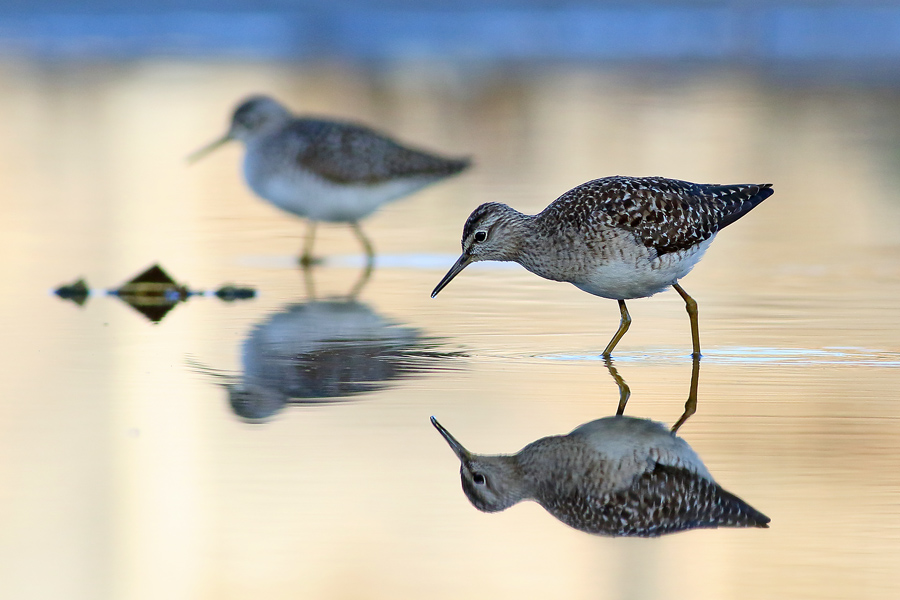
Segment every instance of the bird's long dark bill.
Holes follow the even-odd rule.
[[[432,299],[458,274],[469,264],[472,262],[472,258],[466,254],[462,254],[456,262],[434,289],[431,295]]]
[[[470,457],[470,453],[438,422],[435,417],[431,416],[431,422],[446,440],[457,456],[461,461],[465,461]]]
[[[189,155],[187,158],[188,163],[194,163],[212,152],[233,139],[233,137],[229,134],[228,134],[203,147]]]

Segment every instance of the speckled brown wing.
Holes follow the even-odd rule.
[[[600,224],[630,231],[649,248],[653,248],[661,255],[689,248],[707,239],[748,212],[772,194],[771,184],[741,184],[733,185],[699,184],[664,178],[636,178],[616,176],[594,180],[576,187],[559,198],[541,214],[559,212],[565,213],[565,218],[556,221],[572,223],[587,229]]]
[[[717,483],[684,469],[658,464],[653,470],[640,475],[628,489],[595,495],[580,493],[556,495],[541,503],[548,511],[568,525],[589,533],[614,536],[650,537],[696,528],[739,527],[767,527],[770,519],[739,498],[721,488]]]
[[[399,178],[421,176],[438,178],[453,175],[465,169],[470,161],[463,159],[448,159],[402,146],[385,136],[366,127],[349,123],[339,123],[309,119],[302,119],[294,122],[292,128],[297,129],[308,142],[298,155],[298,163],[306,169],[334,183],[372,185]]]

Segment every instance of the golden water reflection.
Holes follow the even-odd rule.
[[[580,67],[554,67],[516,74],[476,74],[419,64],[368,71],[337,65],[298,66],[143,61],[110,67],[6,65],[0,66],[0,187],[0,281],[4,281],[0,385],[0,580],[9,598],[392,598],[595,597],[664,598],[896,598],[900,552],[900,311],[899,93],[895,91],[781,86],[740,73],[708,72],[652,77]],[[433,301],[427,296],[449,263],[416,258],[457,255],[463,220],[482,201],[501,201],[534,213],[574,184],[608,174],[663,175],[698,181],[770,181],[776,195],[719,236],[686,283],[699,305],[704,346],[698,412],[679,430],[726,489],[739,490],[773,518],[766,532],[696,531],[657,540],[606,540],[572,531],[528,504],[492,516],[474,512],[448,473],[455,460],[427,422],[432,413],[466,431],[466,443],[485,452],[501,452],[612,412],[620,394],[598,356],[618,316],[615,304],[511,267],[476,266]],[[229,373],[242,372],[240,348],[254,325],[306,299],[302,274],[286,264],[299,247],[304,225],[255,199],[241,181],[237,147],[188,169],[182,158],[223,123],[234,98],[266,91],[298,108],[368,122],[411,142],[476,157],[470,173],[383,209],[365,224],[380,254],[371,280],[357,299],[376,315],[466,351],[465,368],[435,371],[365,395],[365,401],[280,411],[263,427],[241,422],[222,406],[222,390],[188,367],[190,356]],[[670,292],[629,306],[634,321],[615,361],[632,392],[627,414],[672,423],[681,411],[692,373],[682,301]],[[237,281],[257,288],[258,298],[240,303],[187,302],[154,328],[122,303],[89,302],[79,311],[48,292],[73,277],[118,282],[156,261],[188,281]],[[318,297],[346,293],[358,272],[337,262],[316,270]],[[346,228],[321,227],[316,250],[328,258],[358,251]]]

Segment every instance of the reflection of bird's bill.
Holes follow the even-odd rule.
[[[472,256],[465,253],[463,253],[435,288],[430,296],[433,298],[457,275],[467,266],[473,261]]]
[[[438,430],[448,443],[460,460],[463,461],[467,460],[471,455],[436,419],[433,415],[430,420],[434,427]]]
[[[193,163],[199,160],[233,139],[232,135],[229,133],[224,136],[190,154],[187,158],[188,163]]]

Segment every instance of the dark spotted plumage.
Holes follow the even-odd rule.
[[[767,527],[770,519],[714,482],[684,469],[657,464],[651,472],[642,473],[628,489],[594,495],[581,489],[555,490],[556,494],[539,489],[536,500],[549,512],[568,525],[585,532],[610,536],[651,537],[697,528],[740,527]]]
[[[338,184],[364,184],[369,185],[386,182],[396,178],[424,176],[431,177],[445,177],[457,174],[470,165],[468,159],[448,159],[400,145],[384,135],[366,127],[352,123],[311,119],[295,119],[290,126],[287,132],[307,141],[297,156],[298,164],[325,179]]]
[[[475,507],[484,512],[499,512],[523,500],[535,500],[555,517],[574,528],[593,534],[612,536],[652,537],[695,528],[739,527],[767,527],[770,519],[718,485],[690,446],[659,422],[616,415],[586,423],[567,435],[541,438],[513,455],[479,455],[470,453],[432,417],[432,422],[460,459],[460,474],[465,495]]]
[[[589,231],[603,225],[632,232],[639,241],[659,255],[688,249],[707,239],[748,212],[772,194],[771,184],[726,185],[693,183],[666,178],[613,176],[594,180],[580,185],[565,193],[536,216],[536,222],[546,229],[565,228]]]

